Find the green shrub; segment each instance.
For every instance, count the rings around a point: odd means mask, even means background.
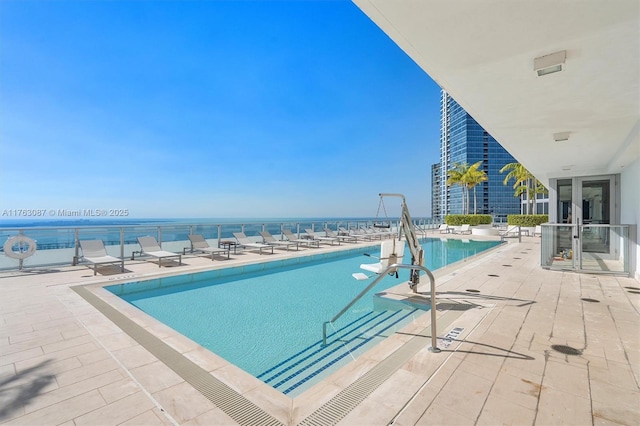
[[[507,218],[508,225],[514,226],[529,227],[534,227],[543,223],[549,222],[548,215],[544,214],[536,214],[534,215],[508,215]]]
[[[491,224],[493,220],[491,215],[471,214],[467,215],[457,214],[451,214],[446,216],[445,217],[445,223],[450,226],[458,226],[462,225],[467,224],[474,226],[484,224]]]

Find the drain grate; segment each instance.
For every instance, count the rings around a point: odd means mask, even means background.
[[[581,298],[582,301],[590,302],[595,303],[599,303],[600,301],[596,299],[588,298]]]
[[[551,348],[556,351],[562,353],[566,355],[572,355],[576,356],[582,354],[582,351],[578,349],[565,345],[552,345]]]
[[[139,325],[124,315],[82,286],[70,287],[137,342],[170,368],[226,414],[241,425],[284,425],[282,423],[264,411],[224,383],[212,376],[206,371]]]
[[[465,291],[473,293],[480,293],[480,291],[476,289],[466,289]]]
[[[499,275],[495,274],[488,274],[488,276],[493,277],[499,277]]]
[[[513,257],[513,259],[514,259],[518,260],[522,258],[518,257]]]
[[[509,264],[505,264],[501,266],[507,267],[511,267],[513,266]]]
[[[631,290],[636,290],[640,291],[640,288],[638,287],[627,286],[623,288]]]
[[[640,294],[640,291],[636,290],[628,290],[629,293],[638,294]]]

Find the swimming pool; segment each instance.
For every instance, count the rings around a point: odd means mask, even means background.
[[[109,291],[280,391],[291,396],[299,394],[325,375],[337,369],[423,312],[424,306],[377,304],[375,294],[408,280],[408,271],[400,271],[400,280],[387,276],[330,328],[326,347],[322,345],[322,324],[331,318],[371,282],[352,279],[351,273],[360,271],[359,264],[374,261],[362,254],[366,252],[376,255],[377,248],[368,247],[262,263],[106,287]],[[500,244],[494,242],[429,239],[423,241],[426,265],[431,271]]]

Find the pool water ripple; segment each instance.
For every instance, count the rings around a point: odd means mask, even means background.
[[[321,348],[322,324],[333,316],[358,294],[370,281],[355,281],[350,274],[360,271],[359,264],[373,261],[363,256],[363,252],[376,253],[372,248],[350,250],[348,254],[331,253],[324,256],[315,254],[308,259],[301,258],[288,262],[276,261],[215,271],[109,286],[105,288],[157,319],[244,370],[266,382],[285,393],[303,392],[321,373],[329,373],[348,361],[348,355],[362,353],[385,332],[389,333],[409,322],[415,313],[399,315],[400,319],[389,324],[377,324],[380,330],[375,330],[376,319],[384,317],[385,311],[377,312],[372,304],[376,294],[407,280],[409,271],[401,271],[400,280],[390,277],[385,278],[333,325],[338,331],[330,336],[330,341],[350,342],[351,347],[341,355],[331,357],[327,348]],[[433,270],[500,244],[491,242],[428,239],[423,242],[426,267]],[[414,307],[405,304],[390,314],[390,318],[404,308],[410,313]],[[408,263],[411,258],[405,256],[404,263]]]

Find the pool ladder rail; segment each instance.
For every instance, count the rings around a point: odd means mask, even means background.
[[[395,264],[391,264],[383,271],[364,289],[348,304],[337,314],[331,320],[323,322],[323,337],[322,341],[323,346],[327,346],[327,325],[334,322],[339,318],[373,287],[388,274],[399,269],[409,269],[413,271],[422,271],[426,273],[430,281],[431,305],[431,346],[428,351],[439,354],[440,350],[437,346],[436,303],[435,278],[429,269],[421,265]]]

